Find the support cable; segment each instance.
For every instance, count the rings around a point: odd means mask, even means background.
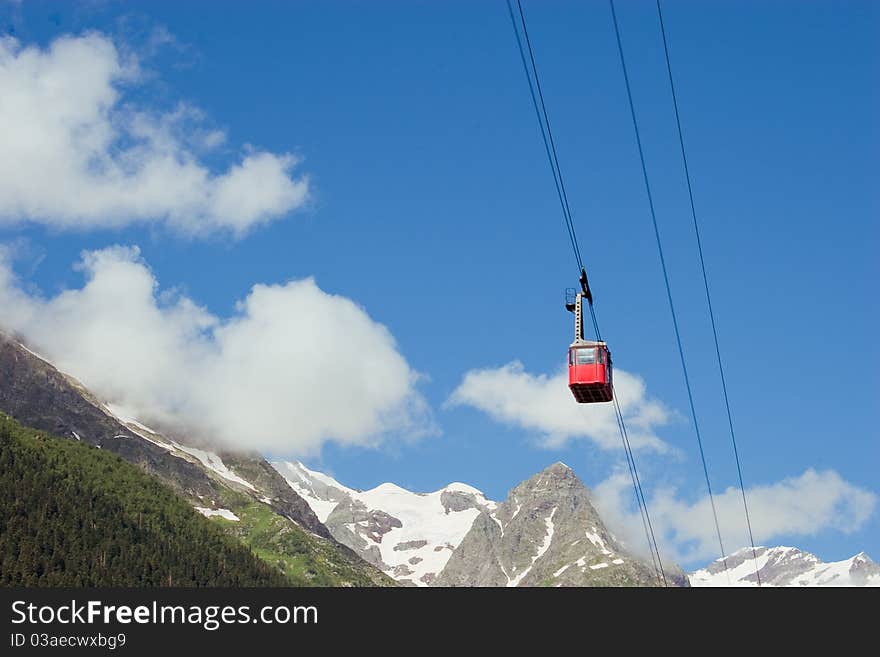
[[[671,315],[689,402],[710,502],[722,560],[727,570],[726,554],[724,547],[704,449],[698,422],[679,329],[660,234],[643,151],[623,49],[615,7],[614,0],[609,0],[628,101],[637,144],[641,167],[655,236]]]
[[[544,97],[538,74],[534,53],[527,28],[521,0],[516,0],[519,18],[518,22],[510,0],[506,0],[522,63],[528,82],[530,94],[541,132],[542,138],[571,244],[585,293],[588,293],[585,270],[576,236],[570,207]],[[666,586],[666,578],[644,495],[638,474],[623,416],[617,400],[614,399],[615,412],[628,466],[646,534],[655,570],[658,574],[658,581]],[[593,324],[599,341],[601,337],[591,295],[587,296]]]
[[[716,355],[726,409],[729,428],[736,464],[745,515],[754,562],[758,586],[762,586],[757,560],[757,556],[742,472],[741,462],[737,445],[728,393],[720,349],[715,317],[713,309],[700,232],[695,207],[692,185],[684,141],[667,40],[660,0],[656,1],[657,8],[675,116],[678,135],[693,222],[703,279],[708,310],[712,328]]]

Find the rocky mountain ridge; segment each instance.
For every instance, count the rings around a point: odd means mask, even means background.
[[[323,520],[335,538],[403,584],[425,586],[655,586],[662,583],[652,565],[633,555],[606,527],[590,500],[590,492],[569,467],[557,462],[514,488],[504,502],[489,501],[481,491],[462,483],[454,483],[431,493],[413,493],[388,482],[366,492],[352,489],[297,462],[275,462],[275,467]],[[668,583],[687,586],[685,575],[674,566],[666,569]]]
[[[880,565],[872,561],[868,555],[862,552],[848,559],[835,562],[824,562],[815,555],[791,546],[765,547],[755,547],[754,555],[750,547],[741,549],[723,559],[719,559],[706,567],[689,574],[690,586],[758,586],[759,576],[761,586],[787,587],[798,586],[880,586]]]
[[[512,489],[504,502],[489,501],[477,488],[457,482],[432,493],[413,493],[388,482],[366,492],[351,488],[298,462],[273,462],[274,466],[326,524],[334,536],[402,584],[421,586],[662,586],[652,564],[632,555],[605,525],[591,501],[590,492],[566,464],[556,463]],[[756,547],[762,586],[880,586],[880,567],[863,552],[843,561],[826,563],[806,551],[784,547]],[[726,557],[727,570],[722,559],[687,575],[677,566],[663,561],[667,584],[679,586],[757,586],[752,548],[744,548]]]

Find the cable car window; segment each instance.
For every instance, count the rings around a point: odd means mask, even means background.
[[[574,365],[574,350],[569,350],[569,366]]]
[[[576,362],[578,365],[591,364],[595,364],[597,360],[596,348],[578,348],[576,356]]]
[[[598,356],[598,363],[603,364],[605,363],[605,350],[603,349],[599,349]]]

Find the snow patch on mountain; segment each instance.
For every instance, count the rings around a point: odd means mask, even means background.
[[[272,466],[282,475],[289,486],[301,497],[305,500],[321,522],[325,523],[330,515],[340,502],[358,491],[345,486],[332,477],[323,473],[311,470],[301,463],[293,461],[273,462]]]
[[[558,507],[554,507],[549,515],[545,520],[546,533],[542,542],[538,549],[537,553],[531,558],[531,564],[518,575],[514,578],[508,580],[507,586],[512,587],[518,586],[521,581],[528,575],[534,565],[547,551],[551,545],[554,532],[553,516],[555,515]]]
[[[173,452],[174,446],[164,440],[159,432],[137,421],[132,415],[132,413],[123,407],[115,404],[105,403],[102,406],[105,411],[138,436],[147,441],[168,451]]]
[[[227,480],[241,485],[253,491],[258,490],[252,484],[237,475],[225,465],[220,457],[212,452],[207,451],[183,445],[179,443],[172,441],[172,445],[179,450],[195,457],[207,468]]]
[[[240,518],[234,514],[230,509],[214,509],[203,507],[194,507],[197,511],[206,517],[211,517],[216,516],[233,521],[240,521]]]
[[[44,356],[38,353],[31,349],[21,342],[16,342],[16,344],[31,355],[48,364],[54,366],[51,360]]]
[[[452,492],[457,491],[476,495],[483,496],[482,492],[474,487],[464,483],[458,482],[454,482],[447,485],[443,490]]]
[[[285,480],[291,488],[307,502],[318,518],[320,522],[324,523],[332,512],[338,505],[339,501],[323,500],[315,497],[312,492],[308,490],[300,484],[285,478]]]
[[[121,405],[110,403],[105,403],[101,405],[104,411],[117,420],[139,437],[170,452],[174,455],[183,458],[182,453],[188,454],[197,458],[202,465],[226,480],[243,486],[251,491],[256,492],[257,488],[252,484],[236,474],[224,463],[221,457],[212,452],[188,446],[183,445],[173,440],[168,440],[158,431],[142,423],[135,418],[133,412]]]
[[[157,431],[139,422],[131,411],[121,405],[109,403],[105,403],[104,407],[109,413],[123,424],[127,426],[133,426],[142,431],[145,431],[155,435],[159,435]]]
[[[304,473],[307,477],[315,481],[322,483],[327,486],[337,489],[345,493],[354,493],[359,492],[354,489],[349,488],[327,474],[312,470],[303,465],[302,463],[296,462],[296,464]]]
[[[602,552],[602,554],[610,556],[612,553],[608,548],[605,541],[597,532],[597,528],[594,526],[591,531],[586,531],[585,534],[588,540]]]

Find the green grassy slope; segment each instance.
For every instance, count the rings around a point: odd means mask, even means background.
[[[344,547],[309,533],[294,523],[273,512],[268,506],[245,495],[235,494],[224,497],[223,503],[241,519],[237,522],[214,517],[213,521],[223,525],[266,562],[275,566],[289,577],[295,586],[397,586],[396,582],[380,571],[368,565],[353,552]]]

